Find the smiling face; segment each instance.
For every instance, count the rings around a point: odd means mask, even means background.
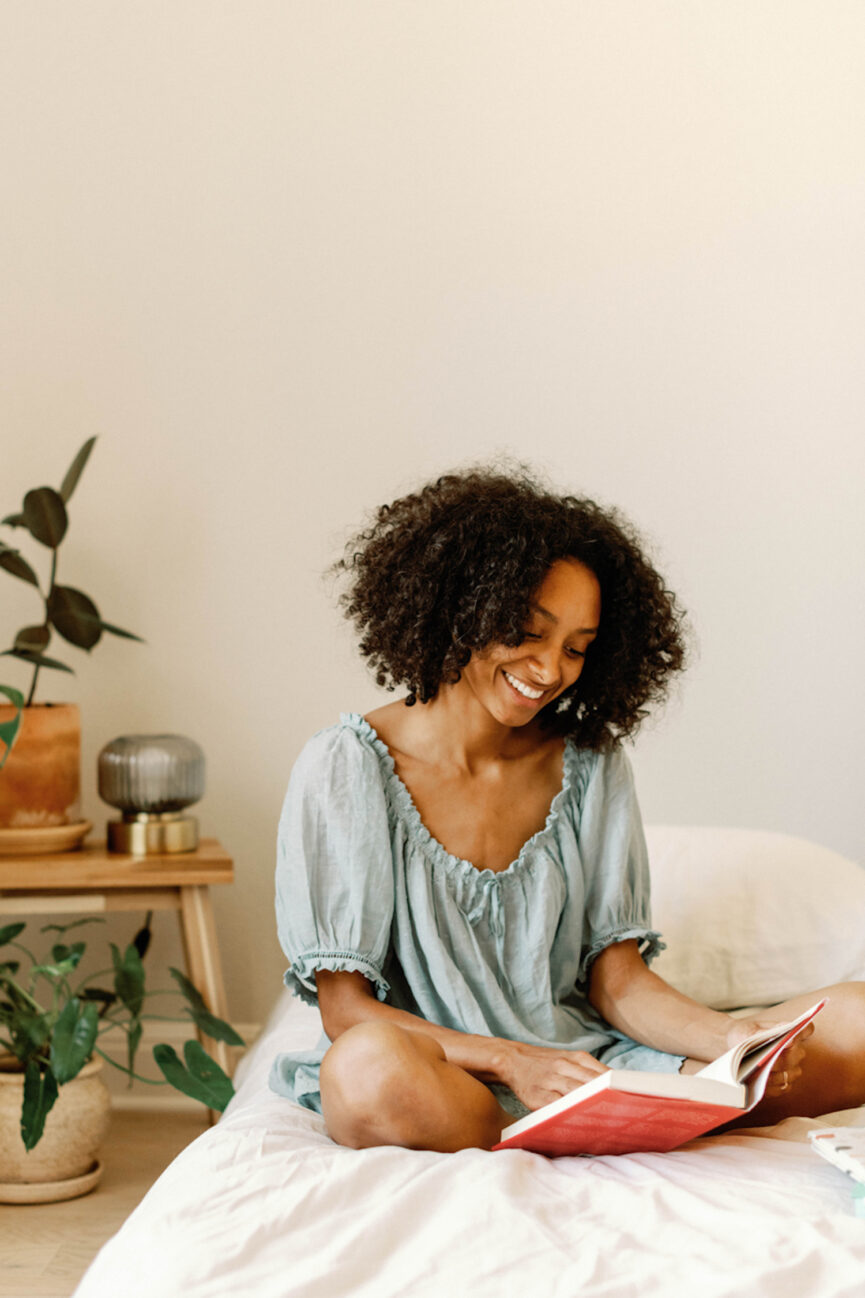
[[[496,644],[474,654],[463,672],[463,680],[481,704],[502,724],[519,727],[530,721],[547,705],[575,683],[581,673],[586,652],[597,633],[601,612],[601,588],[593,572],[579,561],[569,558],[555,561],[532,596],[523,642],[514,648]]]

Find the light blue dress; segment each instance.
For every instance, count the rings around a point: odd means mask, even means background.
[[[349,714],[308,741],[293,770],[279,826],[276,899],[279,940],[290,963],[284,982],[307,1002],[316,1003],[315,970],[359,971],[370,981],[379,999],[437,1024],[460,1031],[589,1052],[610,1066],[677,1072],[683,1059],[639,1045],[604,1022],[587,1001],[587,978],[592,959],[609,944],[634,937],[648,961],[664,946],[651,926],[647,853],[629,763],[621,749],[602,756],[566,742],[563,781],[543,828],[524,844],[516,860],[504,871],[481,870],[449,853],[426,829],[384,743],[361,715]],[[315,1051],[278,1055],[269,1077],[272,1089],[320,1113],[319,1066],[329,1043],[324,1035]],[[517,1116],[527,1111],[506,1087],[493,1087],[503,1105]]]

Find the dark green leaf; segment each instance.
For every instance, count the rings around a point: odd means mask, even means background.
[[[98,1008],[93,1002],[82,1005],[77,997],[68,1001],[55,1024],[50,1051],[51,1067],[58,1083],[63,1084],[77,1075],[92,1053],[98,1030]]]
[[[60,943],[54,945],[52,949],[52,959],[56,962],[62,962],[70,964],[73,969],[77,967],[86,948],[85,942],[76,942],[71,947]]]
[[[61,924],[51,924],[45,925],[40,928],[41,933],[55,932],[62,934],[79,927],[90,924],[104,924],[108,921],[103,917],[96,917],[90,916]]]
[[[0,566],[11,574],[38,588],[39,584],[36,574],[24,558],[15,550],[0,543]]]
[[[73,669],[59,661],[41,654],[23,650],[14,649],[1,652],[0,656],[11,656],[32,665],[59,670],[74,674]]]
[[[0,928],[0,946],[4,945],[14,940],[26,927],[26,922],[14,922]]]
[[[23,513],[17,513],[19,514],[9,515],[2,519],[2,523],[13,527],[26,526],[26,520]]]
[[[144,982],[145,976],[141,959],[134,945],[129,945],[122,957],[116,944],[110,943],[115,974],[114,987],[119,998],[134,1016],[139,1016],[144,998]]]
[[[134,1063],[137,1050],[141,1040],[143,1029],[142,1023],[136,1018],[131,1025],[127,1034],[128,1068],[131,1074],[134,1069]],[[130,1087],[132,1083],[132,1078],[130,1075]]]
[[[207,1011],[207,1007],[201,995],[192,983],[183,972],[172,966],[170,970],[171,975],[178,984],[185,998],[194,1010]]]
[[[100,620],[99,624],[103,632],[108,632],[116,636],[133,640],[142,643],[146,643],[143,638],[106,622]]]
[[[15,994],[15,989],[10,987],[7,991],[11,1001],[16,1004],[17,1009],[14,1027],[15,1040],[20,1052],[29,1055],[40,1051],[50,1036],[50,1024],[46,1014],[39,1012],[35,1012]]]
[[[40,653],[48,646],[51,636],[50,627],[43,625],[26,627],[17,633],[14,644],[16,650],[34,653]]]
[[[16,711],[10,720],[0,723],[0,742],[4,746],[0,762],[0,770],[1,770],[11,750],[21,726],[24,703],[24,696],[12,687],[0,686],[0,693],[9,698]]]
[[[47,604],[48,619],[58,632],[67,640],[78,647],[89,650],[100,640],[102,632],[101,621],[98,610],[92,600],[82,592],[68,586],[54,586]]]
[[[21,962],[17,960],[0,962],[0,982],[4,977],[10,977],[14,978],[21,966]]]
[[[86,1001],[91,1001],[100,1003],[106,1006],[114,1004],[118,999],[115,993],[106,989],[92,987],[82,990],[81,997]]]
[[[183,1093],[218,1111],[223,1111],[234,1094],[233,1084],[218,1064],[209,1057],[197,1041],[188,1041],[184,1048],[185,1068],[172,1047],[162,1043],[153,1048],[154,1059],[168,1082]]]
[[[63,499],[59,493],[50,487],[41,487],[30,491],[25,495],[23,505],[23,516],[26,525],[35,539],[49,548],[56,549],[63,539],[68,525],[68,519]]]
[[[192,1019],[204,1034],[215,1040],[222,1041],[232,1045],[241,1046],[245,1044],[243,1040],[230,1025],[213,1015],[209,1010],[201,995],[188,978],[179,970],[173,967],[169,971],[179,986],[189,1006]]]
[[[46,1117],[58,1096],[58,1084],[50,1068],[41,1073],[38,1064],[32,1061],[26,1066],[23,1104],[21,1122],[21,1133],[25,1148],[28,1152],[34,1148],[42,1136]]]
[[[95,443],[96,437],[91,437],[84,444],[78,452],[72,464],[64,477],[60,490],[60,494],[64,502],[68,502],[75,488]]]
[[[208,1011],[189,1011],[197,1027],[207,1036],[215,1040],[224,1042],[230,1045],[241,1046],[245,1044],[243,1040],[239,1035],[229,1024],[213,1015]]]
[[[139,955],[143,960],[149,948],[152,936],[151,922],[153,911],[148,911],[144,925],[140,928],[133,939],[133,944]]]

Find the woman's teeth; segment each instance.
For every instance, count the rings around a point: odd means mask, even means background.
[[[506,671],[503,672],[506,679],[520,694],[529,699],[534,700],[539,700],[545,691],[534,689],[513,677]]]

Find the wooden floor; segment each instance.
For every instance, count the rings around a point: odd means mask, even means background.
[[[174,1156],[207,1127],[204,1110],[162,1113],[128,1109],[113,1111],[112,1126],[101,1153],[105,1169],[100,1185],[90,1194],[74,1200],[52,1204],[18,1206],[0,1205],[0,1298],[70,1298],[90,1262],[104,1242],[113,1235]]]

